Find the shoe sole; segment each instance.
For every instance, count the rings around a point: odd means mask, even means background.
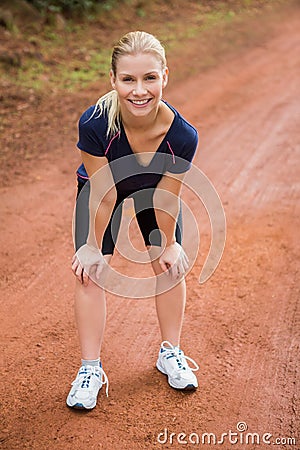
[[[196,391],[198,387],[193,384],[189,384],[182,388],[177,387],[172,385],[170,382],[168,375],[164,370],[159,364],[157,361],[156,367],[158,370],[159,371],[166,376],[167,376],[168,380],[168,384],[174,389],[178,391],[189,392]]]
[[[97,404],[97,400],[89,406],[88,407],[86,406],[82,403],[76,403],[73,405],[67,400],[69,400],[69,396],[66,401],[66,405],[70,408],[80,410],[87,410],[87,411],[91,410],[95,408]]]
[[[80,403],[78,403],[72,406],[67,403],[66,403],[69,408],[72,409],[80,410],[89,411],[95,408],[96,404],[95,406],[87,407]]]

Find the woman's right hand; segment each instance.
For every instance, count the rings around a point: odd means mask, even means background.
[[[101,273],[103,269],[106,262],[102,253],[99,249],[94,247],[87,244],[80,247],[73,257],[72,260],[72,270],[77,279],[85,286],[87,287],[90,276],[95,274],[96,279],[99,279]]]
[[[175,242],[164,249],[164,250],[159,260],[159,263],[164,272],[171,276],[174,281],[184,276],[189,266],[189,261],[187,255],[182,247],[179,243]]]

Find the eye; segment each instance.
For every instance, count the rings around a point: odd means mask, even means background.
[[[122,81],[125,82],[130,82],[134,79],[133,78],[129,76],[126,76],[122,78]]]
[[[149,81],[153,80],[156,80],[157,76],[156,78],[156,75],[152,74],[153,75],[148,75],[146,76],[146,80],[151,80]]]

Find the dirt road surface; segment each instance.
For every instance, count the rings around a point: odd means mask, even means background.
[[[199,129],[200,141],[195,163],[212,181],[223,203],[227,220],[227,239],[223,258],[215,274],[202,286],[197,280],[210,243],[209,221],[201,204],[187,188],[183,197],[198,216],[201,235],[200,254],[187,280],[188,298],[182,341],[185,352],[200,364],[198,392],[186,396],[169,388],[165,378],[154,367],[160,342],[153,299],[133,300],[108,295],[108,319],[102,357],[110,383],[108,399],[101,391],[97,407],[90,414],[73,411],[65,407],[65,399],[80,362],[79,349],[73,315],[73,296],[74,280],[70,268],[72,249],[71,221],[75,192],[74,172],[79,161],[79,154],[67,144],[54,161],[50,154],[33,164],[30,175],[1,189],[1,332],[2,362],[0,411],[1,415],[0,443],[2,449],[104,449],[111,450],[161,448],[193,448],[254,449],[261,448],[300,449],[299,420],[299,345],[300,323],[299,298],[299,128],[299,80],[300,42],[299,11],[287,22],[283,21],[274,37],[263,44],[229,59],[225,64],[191,79],[172,85],[165,96]],[[55,130],[44,138],[48,145],[55,146]],[[66,103],[68,121],[73,117],[75,137],[76,115]],[[113,265],[121,270],[125,263],[117,254]],[[80,97],[81,110],[88,106],[88,100]],[[41,130],[33,131],[28,138],[33,140]],[[206,437],[203,446],[200,441],[205,433],[214,433]],[[139,245],[139,235],[134,240]]]

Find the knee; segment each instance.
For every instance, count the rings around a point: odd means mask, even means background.
[[[87,285],[82,284],[77,278],[76,281],[76,288],[77,292],[81,292],[85,294],[86,295],[96,293],[100,293],[98,292],[103,291],[103,287],[100,279],[99,282],[95,281],[90,278]]]

